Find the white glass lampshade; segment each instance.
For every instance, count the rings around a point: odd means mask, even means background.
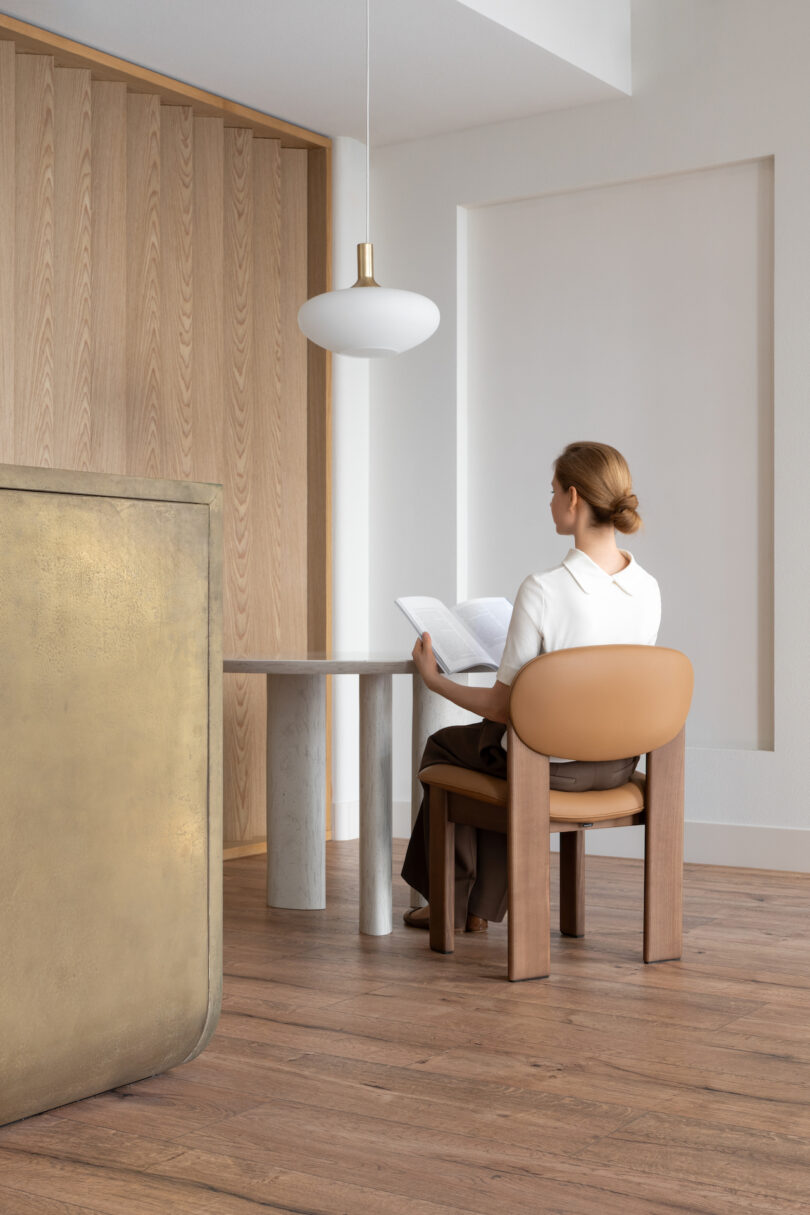
[[[401,353],[423,342],[436,331],[440,318],[439,310],[435,303],[423,295],[404,290],[367,285],[357,285],[350,288],[321,294],[307,301],[298,312],[298,324],[304,334],[319,346],[343,355],[372,358]]]
[[[399,354],[423,342],[435,332],[440,320],[439,310],[435,303],[423,295],[403,290],[380,287],[373,278],[373,247],[369,242],[357,246],[358,266],[358,281],[350,288],[320,294],[307,301],[298,311],[298,324],[303,333],[316,344],[336,353],[356,357],[374,358]]]

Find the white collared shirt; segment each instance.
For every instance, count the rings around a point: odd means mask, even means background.
[[[616,574],[608,574],[580,549],[572,548],[560,565],[544,573],[529,575],[519,587],[497,679],[509,686],[523,665],[541,653],[581,646],[619,644],[655,644],[661,617],[660,591],[656,580],[636,562],[630,553],[622,551],[630,563]]]

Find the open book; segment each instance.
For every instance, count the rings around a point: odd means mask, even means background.
[[[512,605],[506,598],[482,598],[470,600],[448,608],[442,601],[430,597],[413,596],[398,598],[395,602],[421,636],[424,631],[430,634],[436,658],[444,673],[490,670],[498,670],[512,613]]]

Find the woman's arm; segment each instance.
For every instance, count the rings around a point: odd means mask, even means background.
[[[468,711],[493,721],[506,723],[509,694],[509,686],[498,681],[491,687],[471,687],[456,683],[441,672],[436,662],[429,633],[423,633],[414,647],[412,657],[418,671],[427,687]]]

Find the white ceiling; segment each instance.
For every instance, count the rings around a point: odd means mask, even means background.
[[[372,144],[387,144],[621,96],[616,70],[601,67],[595,52],[612,40],[613,62],[626,25],[626,51],[629,56],[629,0],[397,0],[372,0]],[[17,0],[5,7],[11,15],[324,134],[365,138],[364,0],[190,0]]]

